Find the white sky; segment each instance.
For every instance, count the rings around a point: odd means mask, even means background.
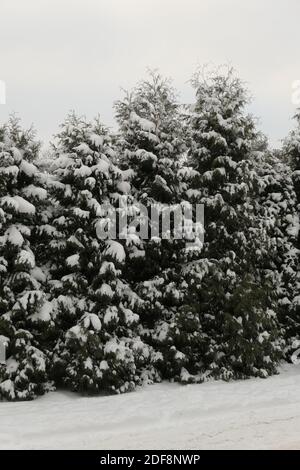
[[[193,102],[193,92],[188,81],[198,65],[209,63],[218,64],[229,63],[235,67],[243,80],[247,81],[254,98],[251,109],[261,120],[261,127],[268,135],[273,145],[279,145],[279,139],[284,137],[292,125],[291,117],[296,110],[291,99],[293,82],[300,79],[300,4],[298,0],[27,0],[0,0],[0,80],[6,81],[7,105],[0,105],[0,122],[6,119],[10,112],[17,111],[26,126],[34,123],[42,139],[48,140],[56,130],[68,111],[72,109],[91,117],[99,112],[105,124],[114,125],[112,103],[121,96],[120,88],[132,87],[136,81],[144,76],[147,67],[158,68],[164,75],[171,76],[183,102]]]

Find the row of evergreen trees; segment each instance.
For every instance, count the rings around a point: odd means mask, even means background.
[[[243,83],[230,71],[194,77],[195,105],[186,107],[180,105],[170,83],[155,72],[115,104],[118,132],[110,132],[97,118],[93,123],[71,113],[64,122],[47,157],[40,155],[40,146],[32,130],[24,131],[15,117],[0,128],[0,340],[6,344],[6,362],[0,365],[0,398],[12,400],[31,399],[58,386],[90,394],[102,392],[118,393],[132,390],[139,384],[169,379],[184,383],[199,382],[213,378],[230,379],[272,375],[281,359],[289,359],[300,342],[299,241],[298,236],[300,193],[300,112],[296,116],[296,126],[285,141],[281,151],[270,150],[265,137],[258,131],[256,121],[246,111],[248,96]],[[111,224],[113,213],[133,219],[138,213],[140,202],[150,211],[154,205],[161,214],[166,205],[205,204],[205,237],[202,246],[195,238],[192,250],[187,240],[167,239],[157,236],[143,239],[137,226],[132,226],[126,235],[104,240],[98,232]],[[150,229],[152,219],[146,215],[142,223]]]

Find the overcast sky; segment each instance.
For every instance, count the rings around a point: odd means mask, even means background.
[[[105,124],[114,125],[112,103],[121,96],[121,87],[129,88],[145,75],[146,67],[157,68],[165,75],[171,76],[183,102],[193,102],[193,92],[188,81],[198,65],[209,63],[218,64],[230,63],[247,83],[254,97],[251,109],[261,119],[261,127],[268,135],[272,144],[276,146],[292,126],[291,116],[296,111],[291,99],[293,82],[300,79],[300,0],[19,0],[0,0],[0,80],[6,81],[7,95],[7,105],[0,105],[0,122],[6,119],[10,112],[17,111],[25,125],[34,124],[43,139],[48,140],[58,127],[68,111],[72,109],[92,117],[99,112]]]

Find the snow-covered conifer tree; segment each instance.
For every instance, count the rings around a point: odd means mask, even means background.
[[[49,388],[47,373],[47,358],[44,352],[44,346],[47,341],[48,333],[51,329],[51,308],[44,289],[46,278],[39,265],[38,250],[37,227],[45,217],[47,192],[43,186],[43,179],[34,163],[39,147],[32,130],[22,131],[18,118],[12,117],[6,126],[0,127],[0,336],[7,342],[6,362],[0,366],[0,398],[15,399],[31,399]]]
[[[300,110],[298,110],[295,116],[296,125],[285,140],[282,151],[282,158],[286,160],[291,168],[294,187],[290,184],[288,189],[290,200],[296,192],[294,199],[294,212],[285,209],[285,217],[288,233],[294,238],[294,250],[290,249],[289,263],[286,263],[286,273],[285,278],[287,281],[287,295],[282,300],[283,307],[280,319],[283,326],[287,343],[286,352],[287,359],[290,359],[293,352],[299,348],[300,342],[300,283],[299,264],[300,234],[299,229],[300,207]],[[281,186],[279,191],[282,192]]]
[[[168,343],[176,353],[168,369],[177,370],[177,375],[184,381],[200,381],[211,376],[227,378],[255,375],[264,376],[273,373],[280,354],[281,343],[278,337],[278,328],[270,282],[258,269],[256,261],[264,244],[266,233],[254,206],[259,177],[255,171],[254,154],[259,137],[253,118],[245,113],[247,95],[241,81],[230,70],[223,73],[216,72],[206,77],[198,76],[194,82],[196,90],[196,103],[190,117],[190,127],[191,142],[188,154],[188,162],[198,173],[189,192],[191,199],[204,204],[205,224],[205,238],[200,260],[186,265],[186,304],[179,309],[174,322],[165,333]]]
[[[183,119],[175,93],[169,81],[156,72],[150,72],[148,79],[141,81],[131,92],[126,94],[123,100],[116,102],[116,115],[120,129],[119,139],[121,166],[125,168],[130,168],[133,172],[132,184],[134,193],[138,201],[147,207],[156,206],[158,211],[163,209],[163,205],[178,204],[182,202],[188,176],[188,168],[183,168],[184,157],[186,150],[186,139]],[[158,236],[145,245],[147,252],[145,259],[141,259],[141,267],[138,271],[138,279],[148,279],[159,273],[173,261],[167,248],[170,243],[174,245],[173,241],[159,240]],[[149,229],[151,223],[149,219]]]
[[[295,115],[295,119],[296,123],[295,128],[290,132],[289,136],[285,139],[283,149],[283,155],[287,158],[290,165],[293,171],[293,179],[298,201],[298,204],[300,204],[300,108]]]
[[[129,210],[130,182],[126,179],[129,173],[123,172],[113,163],[116,156],[108,133],[98,120],[91,124],[71,113],[62,126],[55,152],[57,156],[52,167],[54,178],[51,183],[53,199],[56,207],[52,224],[53,238],[49,245],[52,261],[52,287],[56,326],[58,333],[57,342],[54,348],[52,374],[56,381],[76,390],[86,393],[95,393],[100,391],[123,392],[133,389],[141,380],[145,364],[150,363],[150,349],[137,337],[136,329],[139,318],[135,311],[139,298],[124,280],[122,273],[127,251],[133,245],[139,244],[139,239],[134,234],[126,233],[124,239],[120,239],[118,229],[114,237],[109,236],[104,240],[105,231],[113,228],[113,221],[115,216],[119,217],[123,211]],[[123,199],[128,204],[122,205]]]
[[[188,235],[183,232],[181,239],[175,239],[171,229],[178,229],[175,220],[170,224],[171,233],[169,239],[160,231],[153,235],[152,229],[156,226],[161,226],[162,219],[172,207],[184,216],[182,209],[187,202],[185,193],[195,172],[192,168],[185,166],[187,130],[182,112],[169,81],[156,72],[151,72],[148,78],[137,85],[131,93],[127,93],[124,99],[116,103],[116,115],[120,128],[119,143],[122,168],[132,168],[133,174],[132,182],[134,195],[137,201],[145,206],[147,211],[143,223],[146,227],[148,239],[143,241],[143,249],[138,257],[133,252],[127,264],[127,276],[137,287],[143,302],[140,310],[142,331],[146,338],[161,350],[161,342],[157,339],[166,322],[170,321],[182,298],[179,287],[181,280],[181,266],[193,253],[185,249],[189,236],[195,241],[197,237],[195,233]],[[153,216],[154,213],[161,218],[158,224]],[[200,243],[195,243],[195,251],[199,251]],[[159,353],[158,358],[163,357]]]

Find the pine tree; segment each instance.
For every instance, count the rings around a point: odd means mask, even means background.
[[[50,230],[54,235],[49,247],[53,263],[51,267],[56,329],[59,334],[54,348],[52,374],[56,382],[64,384],[73,390],[85,393],[96,393],[100,391],[107,391],[118,393],[133,389],[143,378],[145,367],[150,361],[150,349],[141,341],[136,332],[139,317],[134,311],[140,300],[123,278],[122,271],[128,251],[131,245],[139,242],[138,238],[128,235],[121,239],[117,230],[115,239],[110,237],[103,239],[102,235],[103,229],[109,228],[115,215],[122,216],[122,211],[128,211],[130,206],[129,198],[130,184],[126,179],[126,175],[113,162],[116,156],[108,133],[98,120],[91,124],[71,113],[61,128],[55,152],[57,156],[52,169],[55,178],[52,184],[52,195],[56,209]],[[121,203],[125,197],[126,205]]]
[[[185,265],[186,281],[185,305],[179,308],[173,323],[166,331],[165,340],[173,351],[172,360],[166,367],[174,371],[182,381],[201,381],[211,376],[224,378],[245,377],[252,375],[266,376],[273,373],[281,352],[281,342],[278,337],[278,329],[271,280],[266,278],[258,268],[257,261],[266,242],[266,230],[254,205],[260,178],[255,171],[254,154],[260,137],[256,129],[254,119],[246,114],[244,109],[247,102],[247,95],[241,81],[234,76],[234,72],[230,70],[224,74],[216,72],[205,78],[198,76],[194,83],[196,90],[196,103],[190,118],[190,128],[191,142],[187,160],[198,173],[188,194],[196,202],[204,204],[205,222],[205,239],[200,261]]]
[[[37,227],[44,217],[45,203],[47,192],[43,186],[43,179],[34,163],[39,147],[32,130],[22,131],[18,118],[12,117],[8,123],[0,128],[0,291],[0,334],[7,342],[6,363],[0,366],[0,398],[15,399],[31,399],[49,389],[50,385],[47,374],[47,358],[44,351],[44,345],[47,340],[48,330],[51,330],[51,307],[44,289],[46,278],[39,265],[35,241]]]

